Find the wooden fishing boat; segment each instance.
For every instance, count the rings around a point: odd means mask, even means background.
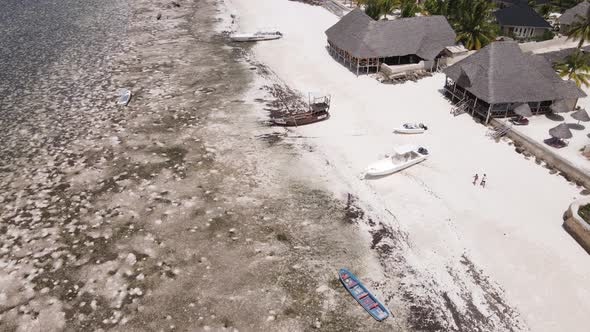
[[[250,42],[270,40],[278,39],[282,37],[282,33],[278,31],[259,31],[254,33],[235,33],[230,35],[230,40],[238,42]]]
[[[395,154],[384,159],[376,162],[368,166],[366,170],[366,175],[371,176],[381,176],[391,174],[402,170],[425,160],[428,158],[429,154],[428,150],[422,147],[408,146],[400,146],[395,149]]]
[[[394,131],[395,133],[408,134],[419,134],[423,133],[428,129],[424,124],[420,123],[419,124],[413,123],[405,123],[399,128],[395,128]]]
[[[378,301],[374,295],[370,293],[364,285],[350,272],[346,269],[339,269],[339,276],[340,280],[344,286],[360,305],[374,318],[378,321],[381,321],[385,319],[389,316],[388,310]]]
[[[271,123],[280,126],[301,126],[326,120],[330,118],[329,107],[330,109],[330,96],[312,97],[310,93],[308,111],[300,112],[288,113],[279,117],[271,118]]]
[[[331,116],[327,111],[323,111],[315,112],[310,111],[308,112],[295,113],[288,115],[271,119],[271,121],[274,125],[283,126],[298,126],[305,125],[322,121],[327,119]]]

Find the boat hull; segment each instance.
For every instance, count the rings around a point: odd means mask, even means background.
[[[425,132],[425,129],[423,128],[415,128],[411,129],[403,128],[395,128],[394,131],[395,133],[404,134],[421,134]]]
[[[253,42],[260,41],[273,40],[281,38],[281,35],[264,35],[260,36],[246,35],[234,35],[230,36],[230,39],[235,42]]]
[[[388,310],[378,301],[374,295],[370,293],[366,287],[351,273],[346,269],[339,269],[339,279],[347,290],[355,299],[372,317],[378,321],[381,321],[385,319],[389,316]]]
[[[421,155],[418,157],[403,163],[395,164],[389,159],[382,160],[375,163],[369,166],[366,171],[366,175],[371,176],[382,176],[391,174],[395,173],[426,160],[429,157],[425,155]]]
[[[300,126],[314,123],[326,120],[330,118],[330,114],[327,112],[320,112],[313,114],[306,114],[289,116],[271,119],[271,121],[274,125],[281,126]]]

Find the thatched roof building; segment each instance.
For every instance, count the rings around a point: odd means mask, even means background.
[[[404,18],[388,21],[376,21],[369,17],[361,9],[357,8],[343,17],[340,21],[326,31],[330,51],[358,69],[367,69],[367,67],[374,67],[383,62],[391,64],[414,63],[424,60],[434,60],[446,46],[455,45],[455,33],[444,16],[432,16]]]
[[[494,42],[472,55],[445,69],[447,79],[445,89],[447,94],[453,101],[466,103],[470,113],[481,115],[488,121],[490,117],[499,117],[512,115],[513,106],[522,103],[528,103],[534,114],[546,113],[551,111],[551,105],[558,100],[565,101],[572,111],[579,97],[586,97],[585,93],[572,82],[563,80],[557,75],[548,61],[542,56],[523,53],[516,42]]]
[[[571,47],[573,48],[561,49],[556,51],[541,53],[539,54],[552,63],[558,63],[563,61],[569,56],[573,54],[578,51],[578,47]],[[590,53],[590,46],[585,46],[580,50],[584,53]]]
[[[581,17],[585,17],[590,9],[590,2],[584,1],[571,8],[567,10],[559,17],[558,21],[560,26],[560,30],[562,33],[566,33],[571,25]]]

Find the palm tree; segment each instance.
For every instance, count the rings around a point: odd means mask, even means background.
[[[563,62],[558,63],[554,65],[554,68],[558,73],[561,77],[566,77],[569,79],[574,81],[579,88],[583,83],[585,87],[590,87],[590,73],[589,75],[590,67],[590,55],[584,53],[577,49],[575,52],[568,56],[566,58]]]
[[[399,6],[399,0],[359,0],[357,4],[365,6],[365,13],[369,16],[378,21],[383,16],[390,12]]]
[[[544,17],[546,19],[548,18],[550,13],[554,10],[553,6],[551,4],[547,3],[540,6],[538,11],[540,15]]]
[[[444,0],[426,0],[423,5],[426,12],[430,15],[440,15],[447,16],[448,2]]]
[[[386,15],[394,10],[400,6],[400,0],[381,0],[381,7],[382,15]]]
[[[359,5],[363,5],[365,6],[364,10],[367,15],[372,18],[376,20],[380,20],[382,13],[382,9],[381,0],[359,0],[358,3]]]
[[[581,49],[584,43],[588,40],[590,40],[590,8],[585,16],[577,16],[577,19],[573,22],[569,28],[568,33],[568,39],[572,39],[577,40],[579,39],[578,48]]]
[[[492,23],[491,15],[492,11],[492,4],[484,0],[461,0],[457,5],[456,13],[452,17],[454,27],[457,34],[457,40],[463,43],[465,47],[471,50],[477,50],[493,41],[497,32],[497,26]]]
[[[415,0],[401,0],[399,5],[401,10],[401,17],[414,17],[419,10],[419,7]]]

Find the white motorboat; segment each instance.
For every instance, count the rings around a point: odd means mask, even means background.
[[[378,161],[368,166],[366,170],[365,174],[369,176],[379,176],[391,174],[402,170],[425,160],[428,158],[429,154],[428,150],[423,147],[411,146],[400,146],[395,149],[395,153],[393,156],[389,156],[385,159]]]
[[[395,133],[408,134],[419,134],[423,133],[427,130],[428,130],[427,126],[421,123],[415,124],[417,123],[405,123],[399,128],[395,128],[394,131]]]
[[[282,33],[278,31],[260,31],[253,33],[235,33],[230,35],[230,40],[238,42],[251,42],[258,41],[271,40],[278,39],[282,37]]]

